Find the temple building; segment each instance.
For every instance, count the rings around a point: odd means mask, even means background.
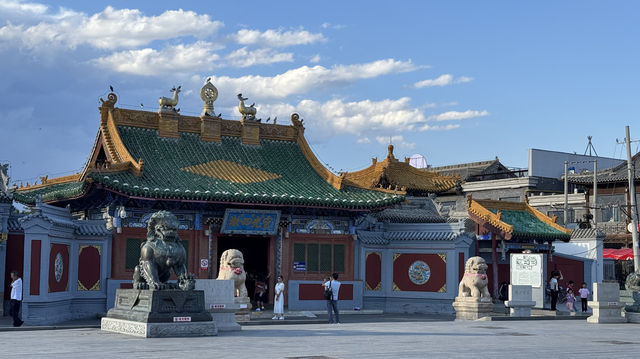
[[[302,121],[297,114],[292,114],[290,125],[261,122],[248,107],[241,121],[226,120],[212,114],[217,91],[209,81],[200,93],[205,105],[201,117],[182,116],[174,108],[178,100],[166,102],[157,113],[117,108],[117,95],[110,93],[99,108],[100,118],[98,133],[86,164],[80,173],[57,178],[42,177],[39,183],[23,185],[10,192],[13,200],[34,207],[33,214],[21,217],[10,233],[7,258],[20,258],[22,263],[10,263],[23,273],[24,287],[23,318],[27,324],[51,323],[107,310],[113,303],[115,289],[130,287],[133,270],[137,263],[149,216],[159,210],[170,210],[180,221],[179,234],[187,251],[188,270],[200,278],[216,278],[218,258],[225,249],[235,248],[244,252],[245,268],[251,278],[284,275],[288,284],[288,303],[299,301],[313,307],[324,304],[320,282],[329,273],[338,272],[343,285],[340,291],[341,304],[347,307],[361,305],[363,285],[358,279],[356,224],[368,213],[395,205],[405,200],[405,191],[391,189],[377,191],[329,171],[316,158],[306,141]],[[248,280],[250,294],[254,289]]]
[[[460,183],[460,176],[446,176],[412,167],[408,158],[402,161],[395,158],[393,145],[389,145],[386,159],[379,161],[374,157],[370,166],[362,170],[340,175],[346,181],[384,193],[391,190],[400,190],[406,193],[406,201],[393,207],[370,213],[357,223],[357,234],[356,257],[357,278],[364,282],[363,301],[364,308],[390,312],[453,313],[452,303],[457,293],[457,285],[464,272],[464,261],[469,257],[475,237],[466,220],[450,220],[440,215],[433,200],[434,196],[455,189]]]
[[[560,284],[566,287],[568,281],[592,283],[599,280],[596,273],[596,260],[554,252],[555,243],[577,242],[585,239],[589,240],[596,235],[589,230],[571,230],[558,225],[555,217],[550,217],[531,206],[526,199],[522,202],[487,200],[477,200],[468,195],[467,204],[469,217],[475,224],[476,240],[475,254],[483,257],[489,266],[487,274],[490,279],[489,290],[496,295],[499,283],[510,282],[511,266],[509,253],[528,253],[540,255],[542,275],[532,290],[536,307],[543,308],[545,300],[544,290],[551,271],[557,270],[564,274]]]

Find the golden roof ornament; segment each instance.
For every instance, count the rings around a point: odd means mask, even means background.
[[[200,92],[200,96],[204,103],[202,112],[200,116],[215,116],[214,109],[214,102],[218,97],[218,91],[216,87],[211,83],[211,77],[208,77],[205,84],[202,88]]]
[[[256,112],[255,103],[250,106],[245,106],[244,101],[248,99],[249,98],[243,98],[243,97],[241,93],[237,95],[237,96],[239,100],[238,110],[242,115],[242,120],[250,120],[252,121],[256,120]]]
[[[178,105],[178,94],[181,90],[181,86],[176,87],[175,87],[170,90],[173,94],[172,98],[164,97],[160,97],[158,101],[160,106],[158,113],[176,113],[180,111],[174,107]]]

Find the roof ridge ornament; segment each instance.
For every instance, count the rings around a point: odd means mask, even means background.
[[[100,98],[100,100],[102,103],[102,107],[107,108],[114,108],[114,106],[117,101],[117,96],[115,93],[111,92],[107,95],[107,100],[105,101],[104,99]]]
[[[177,106],[179,98],[178,99],[178,94],[181,90],[181,86],[177,86],[179,87],[174,87],[170,90],[173,94],[171,98],[164,97],[160,97],[158,101],[160,106],[158,113],[176,113],[180,111],[174,107]]]
[[[214,102],[218,97],[218,91],[216,87],[211,83],[211,77],[208,77],[205,83],[200,92],[200,96],[204,103],[202,112],[200,116],[215,116],[214,109]]]
[[[254,103],[250,106],[245,106],[244,101],[249,99],[248,98],[244,98],[240,92],[237,96],[239,100],[238,110],[242,115],[242,119],[243,121],[247,120],[254,121],[256,120],[256,113],[257,111],[255,107],[255,103]]]

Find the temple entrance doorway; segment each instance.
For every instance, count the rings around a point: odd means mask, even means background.
[[[254,299],[255,289],[255,278],[260,278],[264,279],[269,273],[269,251],[270,237],[266,236],[249,236],[239,235],[237,236],[223,236],[218,238],[217,255],[217,263],[220,263],[220,258],[223,252],[228,249],[236,249],[242,252],[245,263],[245,270],[247,274],[246,284],[249,297],[253,303]],[[271,293],[273,278],[269,278],[267,282],[269,286],[268,293]]]

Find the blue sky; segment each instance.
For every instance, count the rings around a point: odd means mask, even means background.
[[[236,94],[241,92],[258,106],[258,118],[276,117],[284,124],[294,110],[305,119],[306,135],[319,159],[336,171],[360,169],[369,165],[371,157],[384,157],[391,137],[398,158],[419,153],[435,166],[500,158],[506,166],[527,167],[527,148],[584,153],[587,135],[591,135],[599,156],[623,157],[624,153],[615,140],[624,138],[624,125],[631,125],[631,138],[640,138],[637,102],[640,91],[640,3],[631,1],[523,1],[324,1],[320,4],[298,1],[260,1],[228,2],[182,1],[40,2],[0,0],[0,57],[4,71],[0,85],[0,162],[10,162],[12,180],[32,183],[39,175],[59,176],[81,170],[91,148],[99,125],[98,105],[112,84],[118,94],[120,107],[156,110],[158,96],[168,96],[170,87],[182,84],[179,107],[184,115],[199,115],[202,105],[198,91],[209,75],[220,92],[214,108],[226,118],[238,119]]]

